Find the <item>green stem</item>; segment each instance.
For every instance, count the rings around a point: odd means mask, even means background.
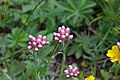
[[[56,42],[54,47],[50,53],[50,57],[52,57],[55,53],[58,47],[58,42],[57,44]],[[47,64],[49,65],[51,60],[48,60]]]
[[[38,5],[36,5],[34,9],[33,9],[31,14],[29,15],[24,24],[21,28],[17,38],[13,47],[13,53],[15,53],[16,46],[20,37],[23,30],[25,26],[28,22],[30,18],[33,13],[37,8],[38,6],[43,4],[45,1],[43,0],[39,2]]]
[[[39,53],[35,53],[34,55],[34,59],[35,67],[35,80],[38,80],[37,73],[37,54]]]
[[[110,68],[108,73],[110,74],[117,63],[114,63],[111,68]]]
[[[50,56],[52,57],[55,53],[57,49],[59,44],[56,42],[54,47],[50,54],[52,54]]]
[[[111,29],[111,27],[110,27],[102,39],[95,48],[96,49],[98,49],[100,45],[104,42],[109,34],[109,33]]]
[[[64,53],[63,52],[63,56],[61,68],[60,79],[61,80],[63,80],[62,77],[64,66],[66,59],[66,57]]]
[[[13,57],[17,54],[21,54],[19,53],[23,51],[27,49],[25,48],[23,48],[17,51],[13,54],[4,59],[0,61],[0,64]]]
[[[63,41],[63,56],[61,68],[60,79],[61,80],[63,80],[62,76],[64,68],[64,67],[66,60],[66,47]]]

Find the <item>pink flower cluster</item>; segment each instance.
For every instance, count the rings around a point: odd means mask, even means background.
[[[69,65],[67,70],[64,71],[65,74],[67,78],[76,77],[78,76],[79,72],[77,68],[78,67],[74,67],[71,65]]]
[[[43,46],[48,44],[50,42],[46,40],[46,36],[38,35],[38,37],[37,38],[33,37],[35,36],[29,35],[29,38],[30,42],[28,44],[28,48],[30,51],[33,47],[34,49],[37,53],[39,49],[43,47]]]
[[[58,42],[60,43],[64,41],[66,39],[71,40],[73,37],[73,35],[70,35],[70,28],[67,27],[66,29],[65,26],[60,27],[58,28],[58,32],[57,33],[55,32],[53,33],[55,37],[54,39]]]

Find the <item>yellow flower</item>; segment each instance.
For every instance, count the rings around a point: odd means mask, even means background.
[[[119,49],[117,45],[114,45],[111,50],[108,50],[106,55],[109,57],[110,57],[111,61],[112,62],[116,62],[117,60],[120,64],[120,53]]]
[[[94,78],[92,75],[86,78],[84,79],[87,80],[95,80],[95,76]]]

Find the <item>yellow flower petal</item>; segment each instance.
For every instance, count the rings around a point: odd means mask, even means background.
[[[120,55],[118,58],[118,62],[120,63]]]
[[[114,58],[111,58],[111,62],[116,62],[118,60],[115,56]]]
[[[95,80],[95,76],[94,78],[92,75],[86,78],[84,79],[87,80]]]
[[[108,50],[108,53],[106,55],[109,57],[115,57],[116,56],[116,52],[115,54],[112,50]]]
[[[116,53],[119,53],[119,50],[117,45],[115,45],[112,47],[112,51]]]
[[[92,76],[90,76],[90,79],[92,80],[96,79]]]

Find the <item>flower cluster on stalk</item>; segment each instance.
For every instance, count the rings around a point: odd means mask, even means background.
[[[69,65],[67,70],[64,71],[65,74],[67,78],[76,77],[79,75],[79,71],[77,67],[73,67],[72,65]]]
[[[57,33],[55,32],[53,33],[55,37],[54,38],[56,41],[60,43],[64,41],[65,39],[70,40],[73,38],[73,35],[70,35],[70,28],[67,27],[67,28],[64,26],[58,28],[58,32]]]
[[[35,51],[38,52],[38,50],[49,43],[50,42],[46,40],[46,36],[38,35],[38,37],[37,38],[31,35],[29,35],[29,38],[30,42],[28,42],[28,48],[30,51],[33,47]]]

